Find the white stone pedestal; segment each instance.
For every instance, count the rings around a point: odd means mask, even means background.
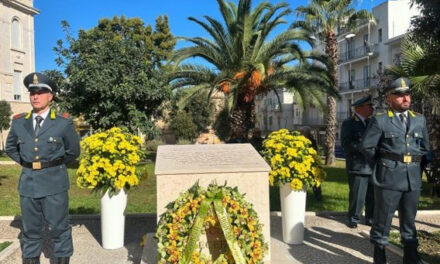
[[[160,216],[165,210],[165,206],[176,199],[180,194],[188,189],[198,181],[200,185],[206,187],[211,183],[215,182],[220,185],[227,183],[227,185],[232,187],[237,186],[240,192],[246,194],[245,199],[252,204],[259,217],[259,221],[263,226],[263,234],[266,242],[269,246],[269,251],[264,261],[270,260],[270,220],[269,197],[269,187],[268,174],[270,168],[256,150],[249,144],[220,144],[218,145],[167,145],[159,146],[156,159],[155,173],[157,177],[157,211],[158,221]]]

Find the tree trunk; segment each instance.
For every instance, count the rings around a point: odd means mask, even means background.
[[[326,127],[325,154],[326,158],[325,163],[327,165],[334,166],[336,161],[335,157],[335,153],[336,131],[336,99],[332,96],[328,95],[327,98],[327,103],[328,111],[326,116],[324,117],[326,118],[325,123]]]
[[[242,134],[245,139],[248,139],[248,134],[249,130],[253,128],[255,123],[255,107],[254,100],[248,103],[244,102],[238,102],[234,109],[231,115],[232,131],[233,135]]]
[[[336,120],[336,97],[327,94],[327,113],[325,116],[326,136],[325,145],[325,164],[331,166],[335,165],[335,153],[336,131],[337,127]],[[333,31],[329,31],[325,39],[326,46],[325,47],[325,53],[331,60],[333,67],[329,69],[330,73],[333,78],[333,85],[335,90],[338,91],[338,84],[337,67],[338,53],[337,38]]]

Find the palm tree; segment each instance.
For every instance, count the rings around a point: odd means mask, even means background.
[[[318,96],[319,90],[326,86],[321,86],[309,93],[314,84],[322,82],[319,74],[313,75],[310,71],[322,71],[322,68],[310,66],[306,56],[300,48],[300,40],[310,44],[312,40],[309,33],[303,29],[288,29],[268,40],[269,37],[276,27],[287,22],[282,18],[291,13],[287,3],[281,3],[273,5],[268,2],[262,2],[252,9],[252,0],[240,0],[238,6],[232,2],[227,3],[223,0],[217,0],[223,21],[221,22],[208,16],[204,17],[206,22],[190,17],[189,19],[199,25],[210,35],[211,39],[202,37],[186,38],[181,38],[195,45],[176,50],[171,59],[176,68],[171,77],[171,84],[173,88],[197,87],[194,91],[201,89],[208,89],[211,95],[217,89],[228,96],[231,107],[231,125],[233,132],[239,129],[246,132],[253,128],[255,120],[255,97],[260,94],[265,94],[271,90],[276,91],[280,88],[286,88],[297,91],[303,102],[309,102]],[[200,57],[211,65],[182,64],[183,61],[192,57]]]
[[[338,52],[337,33],[341,28],[354,29],[359,22],[364,19],[373,20],[373,16],[366,10],[361,10],[357,11],[351,7],[352,0],[311,0],[307,6],[300,6],[296,8],[296,12],[299,17],[303,19],[293,23],[292,28],[302,28],[314,33],[314,38],[321,40],[325,45],[325,53],[330,59],[332,66],[329,68],[332,82],[333,90],[338,91],[337,63],[338,59]],[[336,126],[336,99],[334,95],[328,93],[327,98],[327,115],[325,116],[326,134],[325,148],[326,150],[326,165],[333,165],[335,162],[335,152]]]
[[[426,117],[430,140],[430,144],[434,155],[433,155],[431,180],[433,180],[437,194],[440,196],[440,156],[439,152],[440,148],[440,68],[438,58],[430,55],[426,50],[411,39],[411,35],[403,41],[401,48],[402,56],[401,65],[391,67],[386,69],[385,73],[395,79],[401,77],[405,77],[409,78],[412,84],[412,96],[415,107],[422,111]]]

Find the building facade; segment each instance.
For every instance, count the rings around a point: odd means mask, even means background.
[[[278,89],[277,92],[271,91],[266,95],[262,96],[262,95],[257,96],[255,102],[256,108],[256,128],[260,129],[263,136],[266,135],[272,131],[278,130],[282,128],[286,128],[292,130],[302,123],[302,109],[294,99],[294,95],[284,89]]]
[[[338,86],[342,98],[337,103],[337,122],[338,126],[337,139],[337,145],[339,145],[340,129],[343,120],[352,115],[351,103],[366,95],[375,93],[379,79],[379,74],[383,72],[386,67],[399,64],[401,57],[400,45],[410,26],[411,17],[416,16],[420,13],[415,7],[411,8],[409,0],[389,0],[372,8],[372,13],[375,18],[375,23],[368,21],[361,22],[355,31],[347,31],[343,29],[338,32],[339,59],[338,64]],[[311,127],[317,138],[319,144],[323,144],[325,139],[325,120],[323,111],[319,108],[314,106],[310,106],[300,112],[301,116],[292,118],[285,124],[281,123],[286,128],[298,128],[302,126]],[[268,132],[278,129],[276,116],[290,115],[295,99],[291,98],[292,106],[283,106],[283,111],[290,112],[287,114],[279,113],[275,107],[265,106],[274,101],[273,96],[269,95],[257,101],[257,116],[263,116],[272,117],[272,124],[274,124],[273,118],[275,118],[275,125],[270,126],[270,119],[258,126],[266,128]],[[318,49],[323,50],[323,46],[318,44]]]
[[[351,103],[368,94],[375,94],[380,75],[387,67],[400,64],[401,54],[400,47],[402,41],[410,26],[411,17],[418,15],[417,9],[411,8],[409,0],[395,0],[385,2],[372,8],[372,13],[376,20],[375,24],[369,21],[360,24],[356,31],[341,31],[338,36],[339,50],[338,73],[339,85],[339,89],[342,99],[338,102],[337,111],[337,117],[339,128],[344,119],[348,118],[352,113]]]
[[[0,100],[4,100],[10,103],[13,114],[29,111],[31,108],[29,101],[29,96],[26,88],[23,84],[23,78],[31,72],[35,71],[34,27],[34,16],[40,12],[33,7],[33,0],[0,0],[0,94]],[[3,131],[3,138],[7,136],[7,131]]]

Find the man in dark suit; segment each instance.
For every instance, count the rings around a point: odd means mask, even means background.
[[[375,187],[375,205],[373,225],[370,232],[370,240],[374,245],[374,263],[379,264],[386,263],[385,247],[388,243],[388,237],[391,223],[395,210],[399,210],[399,216],[401,239],[404,250],[403,264],[419,264],[423,263],[417,251],[418,243],[415,224],[415,220],[422,182],[422,174],[421,161],[429,150],[429,142],[426,121],[423,115],[414,112],[409,109],[411,101],[409,80],[405,78],[398,78],[385,90],[387,103],[390,107],[386,112],[376,114],[372,119],[365,133],[361,146],[362,152],[375,163],[375,169],[373,175],[373,179]]]
[[[68,197],[69,179],[66,164],[76,159],[80,154],[79,139],[72,122],[67,114],[57,115],[50,105],[56,85],[46,76],[39,73],[32,73],[25,77],[24,82],[30,93],[30,102],[33,108],[32,112],[15,115],[13,119],[6,146],[6,152],[11,158],[22,166],[18,187],[19,192],[22,218],[22,232],[21,241],[23,264],[39,264],[40,260],[44,222],[47,223],[54,245],[55,264],[67,264],[73,252],[71,229],[68,219],[69,215]]]
[[[344,121],[341,128],[341,137],[342,145],[346,154],[346,167],[349,183],[349,193],[348,226],[355,229],[360,221],[363,208],[365,203],[365,224],[371,225],[373,220],[373,212],[374,204],[373,187],[370,182],[370,178],[372,173],[372,168],[371,164],[360,151],[359,147],[369,119],[373,111],[371,100],[371,96],[365,96],[353,103],[354,112],[353,116]]]

